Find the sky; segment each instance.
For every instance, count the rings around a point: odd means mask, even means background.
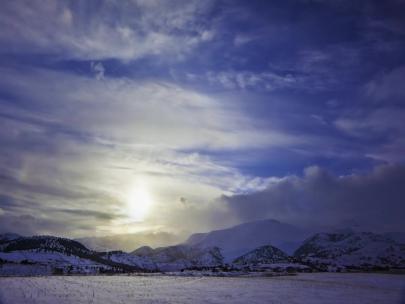
[[[405,231],[405,55],[405,2],[401,0],[375,1],[324,0],[242,1],[215,0],[194,1],[162,0],[28,1],[2,1],[0,7],[0,232],[78,237],[151,232],[181,235],[222,228],[244,222],[270,218],[305,227],[354,227],[375,231]]]

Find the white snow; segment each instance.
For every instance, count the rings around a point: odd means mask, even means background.
[[[219,247],[224,257],[226,262],[230,262],[234,259],[255,249],[261,246],[268,245],[274,246],[290,254],[301,245],[302,241],[310,235],[309,232],[291,225],[279,222],[275,220],[260,220],[239,225],[226,229],[213,231],[208,233],[200,233],[192,235],[185,244],[194,246],[207,247]]]
[[[343,267],[350,266],[362,267],[362,265],[381,266],[390,266],[405,267],[405,245],[401,245],[386,237],[377,234],[365,232],[352,232],[337,234],[319,233],[307,240],[297,251],[297,255],[305,261],[315,263],[321,263]]]
[[[156,264],[147,257],[144,257],[138,256],[123,252],[110,252],[103,254],[101,257],[105,259],[110,260],[114,262],[140,267],[141,268],[151,270],[157,270],[157,268]]]
[[[25,303],[38,304],[62,304],[73,303],[77,304],[92,303],[104,304],[127,303],[252,303],[338,303],[355,304],[371,303],[375,304],[404,303],[405,297],[405,277],[401,275],[375,274],[364,274],[311,273],[294,276],[259,278],[176,277],[162,276],[70,276],[7,278],[0,278],[0,304],[21,304]]]
[[[131,253],[139,259],[143,258],[148,259],[154,266],[154,268],[145,268],[150,270],[157,268],[162,271],[177,271],[185,268],[198,267],[211,267],[223,264],[223,258],[219,249],[214,247],[206,247],[202,248],[197,246],[192,246],[181,244],[181,245],[162,247],[154,249],[142,247]]]
[[[20,262],[25,260],[30,262],[46,264],[62,266],[67,266],[71,265],[78,266],[103,266],[103,265],[90,260],[81,258],[73,255],[69,255],[57,252],[46,252],[38,250],[20,250],[22,251],[6,252],[0,252],[0,259],[13,262]]]

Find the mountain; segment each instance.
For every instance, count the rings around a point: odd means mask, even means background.
[[[89,252],[89,250],[79,242],[73,240],[51,236],[35,236],[31,237],[25,237],[13,238],[8,241],[0,246],[1,251],[6,252],[32,250],[47,251],[58,252],[66,254],[75,255],[82,255]]]
[[[108,236],[98,237],[91,237],[81,238],[75,239],[87,247],[97,251],[106,251],[117,250],[130,251],[138,247],[146,245],[154,247],[160,247],[174,245],[184,240],[184,236],[174,234],[165,232],[153,232],[145,231],[147,232],[142,232],[127,234],[120,234]]]
[[[270,245],[274,246],[290,254],[294,252],[295,249],[299,247],[304,239],[309,236],[309,232],[289,224],[282,223],[275,220],[269,219],[258,221],[250,222],[232,227],[227,229],[213,231],[208,233],[203,233],[193,234],[185,243],[185,245],[203,247],[219,247],[227,263],[242,255],[261,246]]]
[[[73,273],[135,272],[142,271],[172,271],[197,267],[209,267],[222,265],[223,258],[218,248],[198,248],[193,246],[181,245],[157,248],[143,247],[132,253],[126,253],[122,251],[97,252],[89,249],[79,242],[74,240],[50,236],[42,236],[24,237],[8,235],[1,238],[0,249],[0,274],[22,275],[26,274],[35,275],[42,275],[54,273],[62,274]]]
[[[144,246],[132,252],[131,254],[138,257],[149,258],[156,266],[159,270],[166,271],[170,271],[179,270],[187,268],[200,267],[208,267],[219,266],[223,264],[223,257],[218,247],[209,247],[201,248],[196,246],[182,245],[177,245],[175,246],[163,247],[154,249]]]
[[[348,232],[346,233],[320,233],[316,234],[305,241],[302,246],[298,248],[294,254],[296,258],[304,262],[312,265],[319,269],[325,270],[342,269],[356,269],[405,268],[405,245],[400,244],[385,236],[369,232]]]
[[[76,241],[69,239],[50,236],[34,236],[32,237],[23,237],[15,238],[0,244],[0,259],[2,264],[17,264],[44,267],[50,271],[57,271],[63,273],[94,273],[106,271],[115,271],[119,272],[134,271],[138,271],[142,269],[141,265],[127,264],[104,258],[98,253],[90,250],[80,243]]]
[[[192,235],[185,243],[173,246],[153,248],[148,246],[141,247],[130,253],[119,251],[107,251],[97,252],[74,240],[52,236],[40,236],[26,237],[10,233],[0,235],[0,275],[34,275],[84,273],[119,273],[126,272],[177,271],[185,269],[206,269],[220,266],[224,269],[241,269],[251,271],[299,271],[378,270],[405,269],[405,245],[395,241],[393,237],[400,238],[402,234],[387,234],[381,235],[369,232],[357,232],[351,229],[337,230],[326,233],[318,233],[306,239],[291,257],[283,248],[293,248],[308,233],[290,225],[271,220],[263,220],[244,224],[226,229]]]
[[[252,264],[263,264],[284,263],[288,263],[290,260],[289,256],[281,250],[273,246],[269,245],[265,245],[255,249],[237,258],[232,262],[235,264],[245,265]]]
[[[13,233],[3,233],[5,234],[0,234],[0,244],[8,242],[12,240],[18,239],[18,238],[22,237],[21,235]]]
[[[145,271],[157,271],[159,270],[156,264],[149,257],[145,256],[139,256],[124,252],[120,251],[112,251],[110,252],[104,252],[98,253],[98,256],[106,260],[122,264],[129,265],[141,268]]]
[[[405,244],[405,233],[403,232],[387,232],[389,233],[384,233],[384,237],[385,236],[400,244]]]

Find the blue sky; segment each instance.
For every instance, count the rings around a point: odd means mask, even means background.
[[[349,222],[373,230],[404,230],[399,214],[404,216],[402,184],[404,179],[405,117],[403,80],[405,76],[405,22],[403,1],[222,1],[47,1],[14,1],[1,4],[0,21],[0,123],[1,167],[0,204],[1,230],[25,233],[49,233],[70,236],[99,235],[143,231],[166,231],[181,234],[223,227],[249,220],[272,218],[303,225],[313,222],[322,227],[329,225],[341,226]],[[373,192],[376,188],[387,189],[383,198]],[[365,216],[361,212],[368,207],[371,211]]]

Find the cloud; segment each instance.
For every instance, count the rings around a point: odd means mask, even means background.
[[[2,103],[0,114],[0,143],[3,147],[0,162],[2,170],[0,192],[4,197],[0,199],[0,205],[6,214],[17,221],[19,216],[28,214],[36,219],[26,230],[32,229],[32,233],[44,233],[49,223],[71,221],[64,232],[73,236],[91,234],[96,230],[104,234],[132,232],[131,227],[135,229],[174,229],[179,214],[194,216],[201,216],[199,222],[192,218],[177,229],[190,230],[208,229],[209,225],[216,225],[212,211],[216,209],[213,200],[223,193],[244,193],[264,188],[268,183],[267,179],[241,173],[229,159],[226,163],[209,156],[210,152],[241,151],[252,147],[257,148],[293,144],[297,139],[277,130],[268,132],[257,128],[253,120],[240,109],[237,104],[163,81],[143,81],[124,78],[106,78],[102,81],[71,73],[24,67],[24,74],[18,69],[2,69],[3,76],[0,82],[0,87],[10,93]],[[137,180],[143,180],[152,190],[155,202],[150,217],[141,223],[132,223],[127,214],[128,195]],[[178,197],[187,197],[187,209],[178,202]]]
[[[367,82],[361,86],[360,95],[350,108],[340,114],[334,122],[336,128],[348,135],[367,146],[365,153],[367,157],[380,161],[392,163],[404,161],[404,154],[405,144],[403,140],[405,133],[403,126],[403,122],[405,119],[405,111],[403,107],[405,96],[402,83],[405,76],[405,70],[404,66],[399,66],[387,72],[381,72],[374,75]]]
[[[385,133],[389,133],[393,135],[397,132],[402,132],[402,122],[405,117],[405,111],[402,109],[394,107],[382,107],[370,111],[354,113],[350,116],[342,117],[336,121],[336,126],[341,129],[355,136],[367,136],[380,135]]]
[[[76,235],[86,235],[92,231],[94,236],[95,232],[107,233],[103,230],[96,232],[95,225],[97,226],[98,222],[90,217],[64,216],[56,216],[52,213],[54,217],[50,216],[35,216],[28,214],[20,214],[16,215],[5,212],[4,214],[0,214],[0,233],[4,233],[11,232],[27,236],[36,235],[56,235],[64,237],[73,237]]]
[[[119,216],[123,216],[122,214],[118,215],[113,214],[109,212],[105,212],[93,210],[73,209],[58,209],[54,210],[50,210],[50,212],[55,213],[70,214],[81,217],[89,218],[93,217],[99,220],[111,220],[116,218]]]
[[[275,62],[271,61],[257,70],[238,69],[232,70],[212,70],[207,72],[203,75],[190,73],[186,73],[185,80],[192,82],[199,82],[203,81],[214,87],[221,87],[231,91],[236,90],[240,90],[263,91],[270,92],[283,90],[288,92],[297,91],[301,91],[313,93],[334,90],[337,88],[342,88],[346,85],[350,85],[353,78],[348,76],[358,73],[361,69],[361,59],[360,52],[355,45],[343,45],[337,44],[332,46],[321,48],[310,48],[299,51],[290,58]]]
[[[162,231],[166,229],[207,230],[240,221],[238,212],[229,214],[229,206],[214,199],[223,194],[229,197],[260,197],[260,193],[283,186],[293,205],[301,194],[295,187],[303,188],[322,171],[309,168],[304,178],[291,175],[311,163],[324,164],[341,172],[378,163],[393,163],[403,161],[404,141],[401,81],[402,67],[390,68],[402,58],[401,21],[386,17],[396,22],[381,22],[360,4],[335,5],[298,3],[296,22],[291,22],[290,4],[242,3],[229,4],[215,1],[103,0],[94,2],[45,0],[40,2],[26,1],[10,1],[3,5],[0,14],[1,73],[0,84],[0,204],[2,216],[11,218],[4,223],[19,225],[27,215],[27,230],[39,233],[56,230],[75,236],[90,234],[94,231],[104,234],[131,232],[146,229]],[[154,200],[151,213],[143,222],[136,222],[128,216],[128,196],[139,181],[146,184]],[[325,172],[324,181],[339,181],[338,177]],[[363,32],[372,33],[374,28],[380,34],[375,40]],[[253,217],[254,210],[246,210],[246,219]],[[365,83],[363,90],[358,96],[358,87]],[[379,6],[370,3],[370,11]]]
[[[403,219],[405,215],[405,208],[403,202],[405,195],[405,189],[399,186],[405,184],[405,167],[401,165],[382,165],[374,168],[372,172],[365,174],[354,174],[342,176],[337,176],[319,167],[307,167],[302,177],[291,175],[276,180],[263,191],[244,195],[227,196],[223,198],[227,205],[239,218],[242,222],[247,221],[266,218],[274,218],[282,221],[309,226],[341,227],[348,222],[355,222],[365,230],[388,231],[405,231],[405,227]]]
[[[279,74],[268,71],[269,72],[259,72],[261,73],[246,71],[210,71],[206,73],[205,79],[211,86],[221,86],[226,89],[231,90],[258,90],[271,91],[281,89],[303,89],[307,80],[300,76],[287,73],[288,74]],[[201,80],[201,77],[193,77],[189,80]]]
[[[29,100],[36,105],[37,109],[44,109],[39,116],[35,114],[35,110],[28,112],[13,106],[3,106],[2,111],[3,115],[30,122],[37,126],[41,124],[56,130],[78,136],[89,136],[95,140],[112,141],[116,143],[136,144],[145,146],[152,145],[169,148],[184,149],[206,148],[211,149],[242,149],[246,148],[285,145],[297,142],[298,138],[278,130],[261,130],[256,127],[252,118],[243,113],[236,103],[223,97],[219,101],[216,97],[190,90],[168,82],[158,81],[140,81],[123,78],[115,78],[101,83],[89,78],[68,73],[37,69],[26,70],[24,74],[8,69],[2,69],[2,73],[7,76],[0,81],[0,86],[9,90],[14,97],[22,102]]]
[[[91,62],[90,65],[91,70],[95,76],[96,79],[99,80],[104,79],[105,68],[101,62]]]
[[[0,15],[0,25],[3,29],[0,34],[0,43],[8,45],[8,49],[18,53],[25,53],[28,49],[29,53],[53,54],[59,57],[86,60],[117,59],[125,61],[138,59],[147,56],[170,56],[180,58],[186,54],[200,43],[212,39],[213,34],[203,17],[209,13],[211,5],[210,1],[186,1],[173,1],[169,3],[165,1],[101,1],[91,4],[84,1],[78,1],[67,2],[46,0],[39,2],[26,1],[12,2],[3,5]]]
[[[359,110],[353,110],[351,114],[345,115],[337,119],[334,123],[337,128],[347,134],[356,139],[357,141],[369,146],[365,150],[365,156],[391,163],[404,161],[404,154],[405,144],[403,140],[405,133],[403,126],[403,122],[405,119],[405,111],[401,107],[388,105],[379,107],[375,109]]]
[[[405,100],[405,92],[403,84],[403,81],[405,77],[405,66],[401,66],[394,69],[375,78],[366,84],[364,89],[367,97],[376,102],[387,104],[404,104]]]
[[[236,47],[238,47],[246,44],[250,42],[262,38],[259,36],[257,36],[245,34],[238,34],[236,35],[235,36],[233,42]]]

